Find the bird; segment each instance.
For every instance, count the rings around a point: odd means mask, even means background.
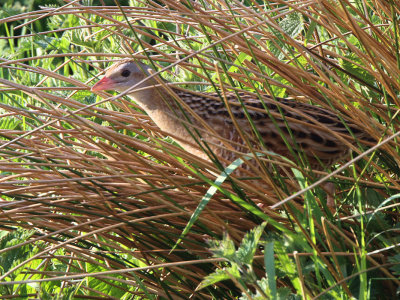
[[[320,170],[335,163],[349,154],[351,146],[355,144],[357,140],[367,139],[369,134],[351,122],[344,123],[333,111],[317,106],[297,101],[293,99],[272,97],[266,94],[256,94],[246,91],[202,92],[189,91],[152,76],[154,70],[147,65],[129,58],[113,64],[106,72],[103,78],[90,88],[93,92],[109,90],[120,92],[126,92],[149,116],[159,128],[176,139],[178,143],[187,151],[206,160],[211,160],[210,155],[205,149],[211,150],[214,155],[221,157],[228,161],[232,161],[238,157],[238,153],[247,153],[249,143],[255,147],[265,149],[286,157],[293,158],[293,154],[302,153],[308,162],[310,167]],[[332,199],[328,200],[332,206]]]

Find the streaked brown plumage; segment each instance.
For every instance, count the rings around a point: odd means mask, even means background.
[[[207,159],[207,155],[198,147],[192,136],[194,127],[214,153],[231,162],[237,155],[227,148],[218,137],[211,133],[207,125],[224,139],[231,141],[236,151],[247,153],[248,151],[242,138],[232,120],[229,111],[216,93],[197,93],[170,86],[167,87],[154,79],[148,79],[127,93],[138,105],[142,107],[160,129],[175,137],[179,138],[178,142],[188,151],[194,154]],[[245,104],[251,118],[260,134],[267,149],[285,156],[291,157],[289,150],[281,136],[283,134],[288,142],[296,151],[300,150],[304,152],[312,167],[321,169],[321,164],[328,166],[347,155],[349,148],[334,132],[349,141],[353,141],[347,128],[334,113],[322,108],[286,99],[278,98],[276,102],[270,96],[262,96],[262,100],[250,93],[241,92],[237,94]],[[99,82],[92,87],[92,91],[107,90],[113,90],[124,92],[149,76],[149,67],[143,64],[132,61],[123,61],[113,65]],[[229,104],[230,109],[239,127],[246,133],[246,137],[251,141],[255,141],[255,134],[234,92],[222,93]],[[347,124],[353,134],[358,140],[367,137],[364,132],[352,124]],[[182,100],[183,106],[178,105],[177,98]],[[271,113],[275,121],[269,116],[265,107]],[[191,109],[201,120],[193,116]],[[252,145],[260,145],[257,141]]]

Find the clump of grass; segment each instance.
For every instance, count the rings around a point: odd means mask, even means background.
[[[0,66],[1,103],[0,160],[2,196],[0,222],[4,230],[0,258],[11,263],[4,265],[0,285],[3,294],[77,295],[156,298],[236,298],[243,294],[246,298],[298,295],[304,298],[353,296],[365,299],[374,297],[384,290],[394,296],[399,285],[396,256],[398,211],[397,206],[399,159],[396,133],[400,130],[397,116],[399,87],[398,4],[377,0],[373,7],[362,1],[321,1],[312,4],[305,2],[268,1],[261,5],[256,2],[219,1],[179,2],[169,0],[160,2],[133,1],[130,7],[83,6],[73,1],[60,8],[49,8],[0,19],[6,29]],[[338,169],[340,165],[329,166],[325,172],[311,171],[308,165],[296,165],[267,155],[245,162],[252,165],[273,164],[275,168],[248,168],[248,179],[234,174],[220,185],[214,183],[222,167],[187,153],[167,137],[127,98],[94,95],[87,90],[104,68],[120,58],[135,58],[160,68],[171,66],[162,76],[191,90],[208,91],[233,89],[284,97],[328,108],[340,117],[361,127],[377,140],[391,139],[330,178],[337,186],[337,211],[332,215],[325,205],[325,194],[319,186],[305,191],[317,178]],[[188,232],[182,235],[192,215],[201,204],[205,206]],[[301,195],[275,209],[270,207],[301,190]],[[204,196],[213,184],[217,191],[206,205]],[[348,161],[366,151],[360,143]],[[212,241],[214,257],[205,241]],[[46,24],[46,29],[38,30],[37,23]],[[292,171],[283,176],[282,168]],[[39,283],[37,290],[28,284]],[[19,227],[30,231],[15,231]]]

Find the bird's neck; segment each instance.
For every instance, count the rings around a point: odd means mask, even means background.
[[[174,98],[170,93],[172,91],[168,91],[164,88],[160,87],[155,87],[140,92],[136,92],[128,95],[149,115],[149,116],[159,128],[174,138],[178,137],[181,139],[176,141],[188,151],[206,159],[206,155],[197,147],[193,147],[196,143],[193,139],[191,134],[188,132],[188,128],[194,126],[198,129],[203,127],[191,116],[189,112],[182,112],[182,108],[179,107]],[[188,143],[181,142],[186,140]]]
[[[156,124],[160,128],[165,131],[171,131],[170,127],[172,123],[177,123],[176,119],[180,119],[177,113],[179,114],[179,109],[176,104],[174,100],[172,95],[164,88],[159,86],[157,87],[150,87],[143,89],[138,90],[129,94],[129,95],[150,117]]]

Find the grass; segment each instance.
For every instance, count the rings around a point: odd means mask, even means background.
[[[321,1],[317,3],[278,1],[253,2],[222,1],[179,2],[166,0],[161,2],[131,1],[131,6],[96,6],[92,3],[65,2],[61,8],[50,7],[13,15],[11,7],[5,6],[2,12],[0,46],[0,152],[1,231],[0,244],[0,295],[7,296],[54,298],[105,297],[112,299],[211,299],[262,299],[269,298],[372,299],[395,298],[399,291],[398,220],[399,168],[398,133],[399,85],[398,1]],[[297,155],[293,162],[251,146],[244,154],[262,152],[257,158],[242,163],[248,164],[246,178],[233,173],[223,182],[215,182],[223,170],[220,164],[205,161],[183,150],[155,126],[129,98],[108,94],[94,95],[88,90],[112,60],[133,57],[162,70],[162,77],[194,91],[220,91],[222,100],[226,90],[245,90],[258,94],[265,93],[327,108],[336,113],[344,122],[357,124],[376,140],[385,141],[372,149],[356,143],[349,158],[322,171],[311,170],[307,162]],[[320,185],[312,186],[319,178],[334,182],[337,188],[335,213],[326,208],[326,195]],[[207,196],[211,186],[215,191]]]

